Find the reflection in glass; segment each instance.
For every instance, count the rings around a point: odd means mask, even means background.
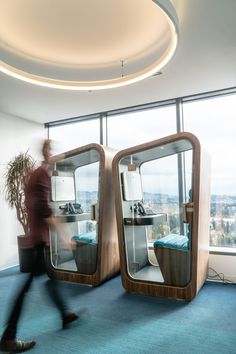
[[[167,239],[176,239],[178,243],[184,241],[187,251],[183,266],[189,268],[187,274],[183,282],[190,282],[190,255],[189,250],[191,242],[191,227],[189,219],[186,221],[183,215],[183,208],[186,204],[192,202],[192,183],[193,155],[192,144],[187,140],[183,139],[160,146],[152,148],[126,156],[119,163],[122,203],[122,209],[124,224],[124,235],[127,270],[129,275],[134,279],[158,282],[167,282],[166,277],[162,270],[157,258],[155,247],[157,240],[163,241]]]
[[[51,240],[51,260],[54,267],[60,269],[71,271],[75,271],[84,274],[91,274],[95,273],[97,265],[97,248],[98,240],[97,233],[98,207],[98,195],[99,173],[100,164],[99,163],[99,155],[97,151],[92,149],[64,159],[56,163],[54,174],[52,177],[52,205],[55,216],[60,223],[67,241],[71,245],[71,249],[66,248],[60,241],[60,239],[55,232],[51,232],[50,238]]]

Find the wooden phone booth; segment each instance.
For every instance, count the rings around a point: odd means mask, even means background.
[[[67,243],[72,246],[69,248],[64,246],[60,239],[59,235],[54,231],[50,231],[50,246],[47,251],[48,274],[52,277],[61,280],[80,283],[84,283],[95,286],[101,283],[119,272],[120,268],[117,231],[115,216],[115,210],[112,186],[111,164],[114,153],[111,149],[106,148],[98,144],[90,144],[67,152],[63,154],[56,156],[56,161],[52,175],[52,199],[51,204],[54,210],[55,217],[59,223],[60,229],[66,239]]]
[[[115,189],[116,209],[121,265],[122,282],[125,289],[130,292],[188,300],[193,299],[205,281],[208,273],[209,243],[210,178],[210,166],[208,154],[204,153],[197,138],[192,133],[180,133],[123,150],[117,153],[113,160],[113,176]]]

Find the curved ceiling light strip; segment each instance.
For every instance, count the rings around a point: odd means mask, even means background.
[[[169,0],[152,0],[162,11],[168,22],[171,33],[171,39],[168,47],[162,56],[153,63],[142,70],[136,72],[136,73],[125,75],[121,77],[109,80],[91,81],[70,81],[53,79],[48,77],[40,76],[29,73],[18,69],[0,61],[0,71],[8,75],[23,81],[40,86],[58,89],[82,91],[91,91],[108,89],[126,86],[145,79],[160,71],[172,58],[176,50],[178,42],[179,32],[177,15],[175,9]]]

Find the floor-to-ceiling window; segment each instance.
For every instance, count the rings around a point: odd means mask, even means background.
[[[163,106],[158,106],[154,108],[125,113],[108,115],[107,118],[107,134],[108,138],[107,145],[114,148],[121,149],[129,147],[143,143],[176,133],[176,108],[174,103]]]
[[[212,163],[211,188],[210,245],[225,248],[236,248],[236,166],[234,162],[234,151],[236,151],[236,140],[234,136],[236,117],[236,94],[234,89],[227,92],[215,92],[202,95],[198,97],[186,97],[175,100],[129,108],[123,110],[106,112],[92,116],[78,118],[74,124],[72,119],[60,126],[60,122],[47,125],[49,129],[49,137],[56,142],[56,154],[65,151],[90,143],[100,143],[119,150],[143,143],[176,133],[177,128],[191,132],[198,137],[203,148],[207,150],[211,156]],[[181,107],[183,113],[181,122],[177,122],[182,116],[176,113],[181,111]]]
[[[49,130],[49,138],[53,140],[54,144],[53,145],[54,150],[54,154],[65,152],[72,149],[86,145],[90,143],[100,143],[100,120],[98,116],[97,118],[72,122],[67,124],[63,123],[62,125],[52,125]]]
[[[235,137],[236,125],[236,94],[230,94],[206,99],[194,100],[183,102],[183,112],[184,130],[192,132],[198,137],[203,148],[207,150],[211,157],[211,205],[210,228],[210,246],[232,247],[236,247],[236,165],[235,161],[236,141]]]

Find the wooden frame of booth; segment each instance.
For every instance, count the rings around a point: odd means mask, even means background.
[[[119,151],[114,157],[112,169],[115,189],[116,211],[120,254],[122,283],[124,288],[128,291],[134,293],[139,293],[154,296],[160,296],[185,300],[189,301],[194,298],[206,280],[208,273],[209,251],[209,227],[210,205],[210,160],[208,155],[202,149],[199,140],[191,133],[184,132],[175,134],[153,141]],[[188,284],[181,286],[177,286],[173,284],[135,279],[129,275],[125,248],[124,219],[122,209],[122,197],[119,164],[121,160],[126,157],[152,148],[161,146],[172,142],[176,142],[182,139],[186,139],[191,142],[193,151],[193,166],[192,189],[193,193],[192,198],[194,210],[192,216],[190,254],[190,280]],[[162,260],[162,268],[165,267],[165,260]],[[166,262],[166,272],[169,266]]]
[[[55,279],[78,283],[82,283],[94,286],[96,286],[115,275],[120,271],[120,262],[118,246],[117,227],[115,217],[115,213],[114,196],[111,192],[113,188],[111,167],[114,154],[114,150],[110,149],[98,144],[89,144],[72,150],[59,155],[55,156],[55,160],[59,162],[63,160],[92,150],[96,150],[100,156],[99,161],[99,181],[98,220],[97,237],[98,241],[97,246],[97,263],[95,272],[92,274],[82,273],[81,272],[55,268],[52,263],[50,251],[50,247],[47,248],[46,256],[47,262],[47,271],[49,276]]]

